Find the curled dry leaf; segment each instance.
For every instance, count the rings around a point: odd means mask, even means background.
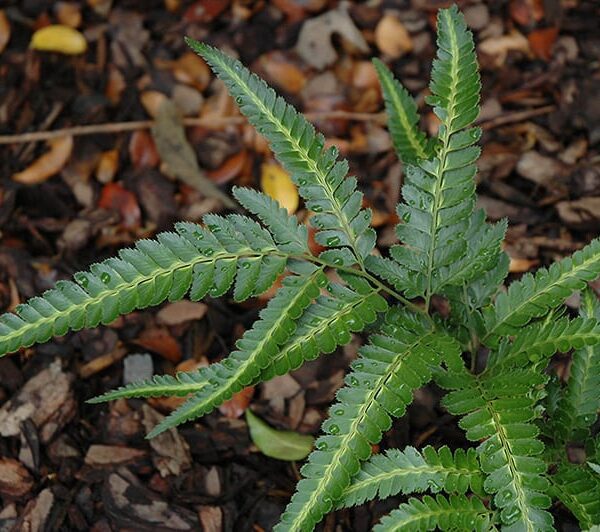
[[[272,198],[278,201],[280,205],[287,209],[291,215],[297,210],[299,202],[299,198],[297,189],[295,185],[292,181],[289,174],[279,165],[275,163],[264,163],[261,168],[261,187],[264,192]]]
[[[11,33],[11,27],[8,19],[4,11],[5,10],[0,10],[0,53],[2,53],[8,43],[10,39]]]
[[[109,183],[103,187],[98,206],[105,209],[116,211],[120,214],[123,227],[130,229],[139,227],[141,219],[141,212],[136,197],[131,191],[127,190],[117,183]]]
[[[96,178],[99,182],[104,183],[111,182],[114,178],[118,169],[119,161],[119,153],[118,149],[112,149],[102,153],[95,172]]]
[[[379,22],[375,30],[375,41],[379,49],[386,55],[393,59],[398,59],[413,49],[413,45],[411,37],[407,30],[400,20],[395,16],[391,14],[386,14]]]
[[[2,457],[0,460],[0,496],[16,498],[26,495],[30,491],[33,486],[33,479],[26,468],[22,464],[16,460]]]
[[[508,53],[512,51],[520,52],[529,55],[530,53],[530,48],[528,40],[518,31],[515,30],[508,34],[498,37],[491,37],[481,42],[478,47],[480,53],[491,58],[491,65],[496,68],[503,66],[506,60]]]
[[[151,135],[146,130],[139,130],[134,132],[131,136],[129,144],[129,154],[133,164],[136,169],[145,168],[152,168],[157,166],[160,161],[160,157],[153,139]]]
[[[157,320],[161,323],[168,326],[179,325],[186,322],[200,320],[205,316],[208,309],[207,305],[201,302],[196,302],[185,300],[171,303],[162,308],[157,315]]]
[[[33,162],[31,165],[21,172],[13,174],[12,180],[22,184],[31,185],[42,183],[57,173],[64,167],[72,153],[73,143],[73,136],[66,136],[48,140],[49,150]]]
[[[295,64],[281,51],[276,50],[263,55],[259,58],[259,68],[264,74],[265,79],[285,91],[291,94],[296,94],[303,89],[306,83],[306,77],[300,68]]]
[[[550,28],[537,29],[528,34],[528,39],[531,50],[535,56],[545,61],[549,61],[552,57],[552,50],[555,42],[558,36],[558,27],[548,27]]]
[[[367,52],[370,48],[348,13],[346,3],[342,3],[339,7],[306,21],[301,29],[296,47],[296,51],[306,63],[320,70],[333,64],[337,59],[337,53],[331,42],[332,35],[336,34],[341,36],[362,52]]]
[[[192,85],[202,92],[208,85],[211,78],[211,73],[209,67],[203,59],[193,52],[190,51],[185,53],[175,61],[171,63],[174,77],[180,82]]]
[[[78,55],[84,53],[87,49],[87,42],[84,36],[80,32],[75,29],[65,25],[57,24],[59,25],[50,25],[38,30],[33,34],[30,45],[31,48],[36,50],[62,53],[68,55]]]

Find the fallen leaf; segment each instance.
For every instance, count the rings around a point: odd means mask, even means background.
[[[28,471],[19,461],[9,458],[2,457],[0,460],[0,496],[15,498],[22,497],[28,493],[33,486],[33,479]]]
[[[172,91],[172,99],[179,111],[185,116],[194,116],[198,115],[204,102],[204,99],[201,93],[194,87],[182,84],[176,84]]]
[[[201,172],[194,150],[187,140],[181,118],[174,103],[165,98],[159,108],[155,124],[152,129],[152,134],[160,157],[168,172],[201,192],[207,197],[216,197],[226,206],[233,209],[237,205]]]
[[[13,530],[32,531],[38,531],[47,530],[53,526],[49,524],[51,516],[51,512],[54,506],[55,498],[51,488],[46,488],[39,493],[36,498],[30,500],[20,512],[19,518]]]
[[[397,17],[388,13],[379,22],[375,30],[375,41],[380,51],[386,55],[393,59],[398,59],[413,49],[413,44],[410,35],[405,27]]]
[[[229,6],[230,0],[199,0],[188,7],[183,16],[183,20],[186,22],[210,22],[220,15]]]
[[[337,53],[331,42],[332,35],[336,34],[341,36],[352,44],[360,51],[366,53],[369,49],[368,45],[361,33],[356,26],[347,11],[347,3],[341,3],[339,7],[305,21],[301,29],[296,47],[296,52],[308,64],[320,70],[335,63],[337,59]]]
[[[160,106],[167,97],[166,95],[159,91],[152,90],[148,90],[141,93],[140,100],[142,105],[150,117],[154,118],[158,115],[158,111]]]
[[[195,86],[198,90],[202,91],[207,87],[210,82],[211,76],[211,70],[203,59],[193,52],[187,51],[175,61],[170,63],[173,69],[173,74],[177,81]]]
[[[520,52],[527,55],[531,53],[528,40],[522,34],[515,30],[510,33],[499,37],[491,37],[481,42],[478,47],[479,52],[491,58],[493,67],[498,68],[504,65],[508,53],[512,51]]]
[[[178,325],[190,321],[200,320],[205,316],[208,309],[207,305],[201,302],[196,302],[185,300],[180,301],[168,304],[157,313],[157,321],[168,326]]]
[[[96,466],[114,465],[137,461],[145,457],[146,453],[145,451],[138,449],[113,445],[104,445],[96,444],[90,446],[87,452],[84,460],[85,464],[92,466]]]
[[[152,168],[157,166],[160,161],[160,157],[156,145],[151,135],[146,130],[136,130],[131,136],[129,144],[129,153],[131,161],[136,169],[145,168]]]
[[[144,330],[139,337],[132,341],[133,343],[148,350],[153,352],[174,363],[180,362],[182,356],[181,347],[177,341],[165,327],[158,327],[154,326]]]
[[[219,411],[228,418],[233,419],[237,419],[245,412],[249,405],[254,393],[254,387],[250,386],[233,395],[232,398],[226,401],[219,407]]]
[[[535,23],[540,21],[544,16],[543,0],[511,0],[509,7],[509,12],[512,19],[519,24],[523,26],[530,26]]]
[[[95,172],[96,179],[100,182],[105,184],[111,182],[114,178],[118,169],[119,159],[119,149],[111,149],[102,153]]]
[[[557,159],[552,158],[542,155],[536,151],[532,150],[524,153],[520,158],[516,166],[516,171],[523,177],[539,185],[548,186],[557,181],[564,175],[566,170],[564,164]]]
[[[76,28],[80,26],[82,21],[81,8],[77,3],[60,1],[55,3],[54,8],[57,19],[61,24],[72,28]]]
[[[287,209],[291,215],[297,210],[299,202],[298,192],[296,186],[292,181],[290,175],[279,165],[275,163],[264,163],[261,168],[261,189],[269,196],[279,202],[281,206]]]
[[[559,31],[557,27],[548,27],[550,28],[537,29],[528,34],[528,39],[531,50],[535,56],[545,61],[549,61],[552,57],[552,49],[556,40]]]
[[[306,77],[300,68],[295,64],[280,50],[276,50],[262,55],[259,59],[259,68],[262,72],[264,78],[282,90],[292,94],[296,94],[302,90],[306,83]]]
[[[597,231],[600,226],[600,197],[583,197],[578,200],[561,202],[556,205],[558,213],[563,222],[570,227],[581,230],[588,230]]]
[[[539,260],[535,259],[531,259],[510,257],[509,272],[514,273],[522,273],[528,271],[539,264]]]
[[[31,185],[42,183],[57,173],[64,167],[72,153],[73,143],[73,136],[65,136],[48,140],[49,151],[42,155],[23,171],[13,174],[12,179],[22,184]]]
[[[258,447],[261,452],[267,456],[281,460],[288,461],[302,460],[311,452],[314,440],[312,436],[308,435],[304,435],[291,431],[276,430],[271,427],[261,419],[252,413],[251,409],[246,409],[246,418],[253,443]]]
[[[62,53],[68,55],[78,55],[84,53],[87,49],[87,42],[84,36],[77,30],[68,26],[59,24],[57,25],[50,25],[37,30],[33,35],[29,47],[36,50]]]
[[[111,64],[108,67],[108,77],[104,93],[107,99],[115,106],[120,102],[122,93],[127,88],[127,84],[121,71],[115,66]]]
[[[225,160],[225,162],[218,168],[207,172],[207,176],[214,182],[218,184],[223,184],[228,182],[238,176],[243,169],[248,159],[246,150],[242,150]]]
[[[141,211],[138,204],[137,199],[131,191],[127,190],[117,183],[108,183],[103,187],[99,201],[98,206],[105,209],[115,211],[120,214],[123,227],[130,229],[135,228],[140,226],[141,218]]]
[[[0,53],[2,53],[9,41],[11,36],[11,27],[8,19],[6,15],[4,10],[0,10]]]

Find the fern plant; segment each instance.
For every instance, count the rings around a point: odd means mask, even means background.
[[[369,324],[370,336],[354,361],[311,453],[301,471],[303,477],[275,530],[300,532],[311,530],[332,510],[396,495],[415,495],[380,521],[375,530],[502,530],[535,532],[554,529],[551,504],[562,504],[586,527],[600,524],[599,440],[593,427],[600,405],[600,304],[586,284],[600,276],[600,240],[595,240],[572,256],[511,283],[505,292],[500,288],[508,272],[508,259],[501,246],[507,223],[489,224],[475,205],[475,178],[481,131],[472,125],[479,113],[480,81],[472,37],[456,6],[438,12],[438,53],[433,65],[429,102],[440,121],[439,135],[429,139],[418,127],[417,106],[381,61],[374,62],[382,87],[394,147],[405,168],[396,244],[387,258],[373,252],[376,236],[355,177],[347,177],[348,165],[314,128],[268,86],[236,60],[207,45],[188,40],[190,47],[205,59],[222,80],[251,124],[269,141],[276,157],[292,176],[309,211],[322,252],[314,255],[308,245],[307,229],[270,198],[252,189],[236,188],[232,193],[251,215],[205,216],[203,225],[184,223],[96,265],[0,317],[0,354],[6,354],[65,333],[110,322],[120,315],[166,301],[222,296],[232,289],[235,302],[259,295],[284,274],[282,286],[226,359],[201,370],[134,383],[89,400],[93,403],[131,397],[184,396],[188,400],[153,429],[148,437],[209,413],[242,389],[285,373],[344,344]],[[448,392],[442,402],[474,445],[466,449],[392,449],[372,457],[373,447],[412,401],[414,390],[433,380]],[[573,350],[570,374],[564,386],[550,377],[549,362],[554,353]],[[567,317],[560,308],[574,291],[582,292],[580,318]],[[588,463],[571,464],[565,449],[575,444],[587,449]],[[450,316],[436,315],[430,301],[434,294],[449,300]]]

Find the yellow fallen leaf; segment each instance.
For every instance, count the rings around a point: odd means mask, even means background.
[[[72,136],[65,136],[52,139],[48,141],[49,150],[34,161],[31,165],[21,172],[13,174],[12,180],[27,185],[33,185],[41,183],[60,171],[65,165],[71,154],[73,146],[73,140]]]
[[[77,55],[85,52],[87,48],[87,42],[84,36],[80,32],[73,28],[63,25],[49,25],[38,30],[34,33],[31,40],[30,47],[37,50],[46,51],[57,52],[69,55]]]
[[[278,201],[282,207],[286,208],[291,215],[297,210],[299,202],[299,198],[296,186],[292,181],[288,173],[282,167],[275,163],[263,163],[261,170],[261,187],[264,192],[272,198]]]

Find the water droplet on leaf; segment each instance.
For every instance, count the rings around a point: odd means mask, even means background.
[[[331,237],[326,240],[326,245],[329,246],[336,246],[340,244],[340,238],[336,236],[332,237]]]

